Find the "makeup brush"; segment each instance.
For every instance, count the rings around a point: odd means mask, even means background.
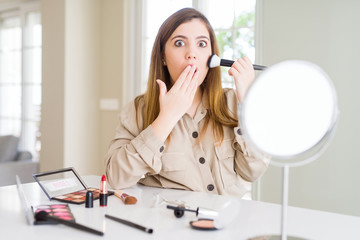
[[[216,54],[212,54],[214,55],[211,55],[208,61],[208,67],[211,68],[217,67],[220,66],[231,67],[235,61],[231,60],[221,59]],[[254,71],[255,70],[264,70],[267,68],[264,66],[253,64]]]
[[[104,232],[99,231],[86,226],[80,224],[73,221],[69,221],[58,218],[50,215],[46,212],[45,211],[41,211],[35,214],[35,219],[38,221],[51,221],[63,224],[74,228],[92,233],[102,236],[104,235]]]
[[[116,196],[122,200],[125,205],[129,205],[136,204],[137,202],[137,198],[133,196],[131,196],[119,190],[116,190],[115,192],[115,196]]]

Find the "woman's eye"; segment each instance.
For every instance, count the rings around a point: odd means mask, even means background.
[[[199,44],[199,46],[203,48],[207,46],[207,42],[205,41],[200,41]]]
[[[175,46],[180,47],[184,46],[184,42],[182,40],[178,40],[175,42]]]

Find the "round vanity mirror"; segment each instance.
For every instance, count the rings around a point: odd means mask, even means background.
[[[272,164],[283,167],[283,193],[281,231],[281,240],[288,240],[287,231],[288,180],[289,167],[301,166],[318,158],[325,150],[334,131],[338,115],[336,91],[328,75],[317,65],[305,61],[291,60],[279,63],[268,68],[257,78],[249,89],[242,104],[239,104],[239,123],[248,146],[256,152],[270,156]],[[279,236],[265,237],[261,236],[253,239],[280,239]],[[288,239],[302,239],[301,237],[291,236]]]
[[[261,74],[254,82],[247,94],[241,107],[240,114],[240,124],[247,141],[256,151],[267,154],[273,158],[273,162],[275,161],[283,164],[292,163],[326,142],[324,140],[330,136],[335,125],[338,113],[337,108],[337,99],[335,90],[331,81],[325,72],[314,64],[308,62],[296,60],[292,60],[279,63],[270,67]]]

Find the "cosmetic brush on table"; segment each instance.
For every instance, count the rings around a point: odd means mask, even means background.
[[[133,196],[131,196],[119,190],[116,190],[115,192],[115,196],[116,196],[122,200],[125,205],[129,205],[136,204],[137,202],[137,198]]]
[[[49,215],[48,213],[44,211],[41,211],[35,214],[35,219],[39,221],[51,221],[59,223],[81,230],[101,236],[105,235],[104,234],[104,232],[100,231],[97,230],[81,224],[77,223],[73,221],[70,221],[58,218],[54,216]]]

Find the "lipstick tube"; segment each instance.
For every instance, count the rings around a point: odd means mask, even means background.
[[[104,207],[107,206],[107,200],[108,194],[107,185],[106,176],[104,175],[102,175],[102,177],[100,185],[100,194],[99,198],[100,202],[100,207]]]

